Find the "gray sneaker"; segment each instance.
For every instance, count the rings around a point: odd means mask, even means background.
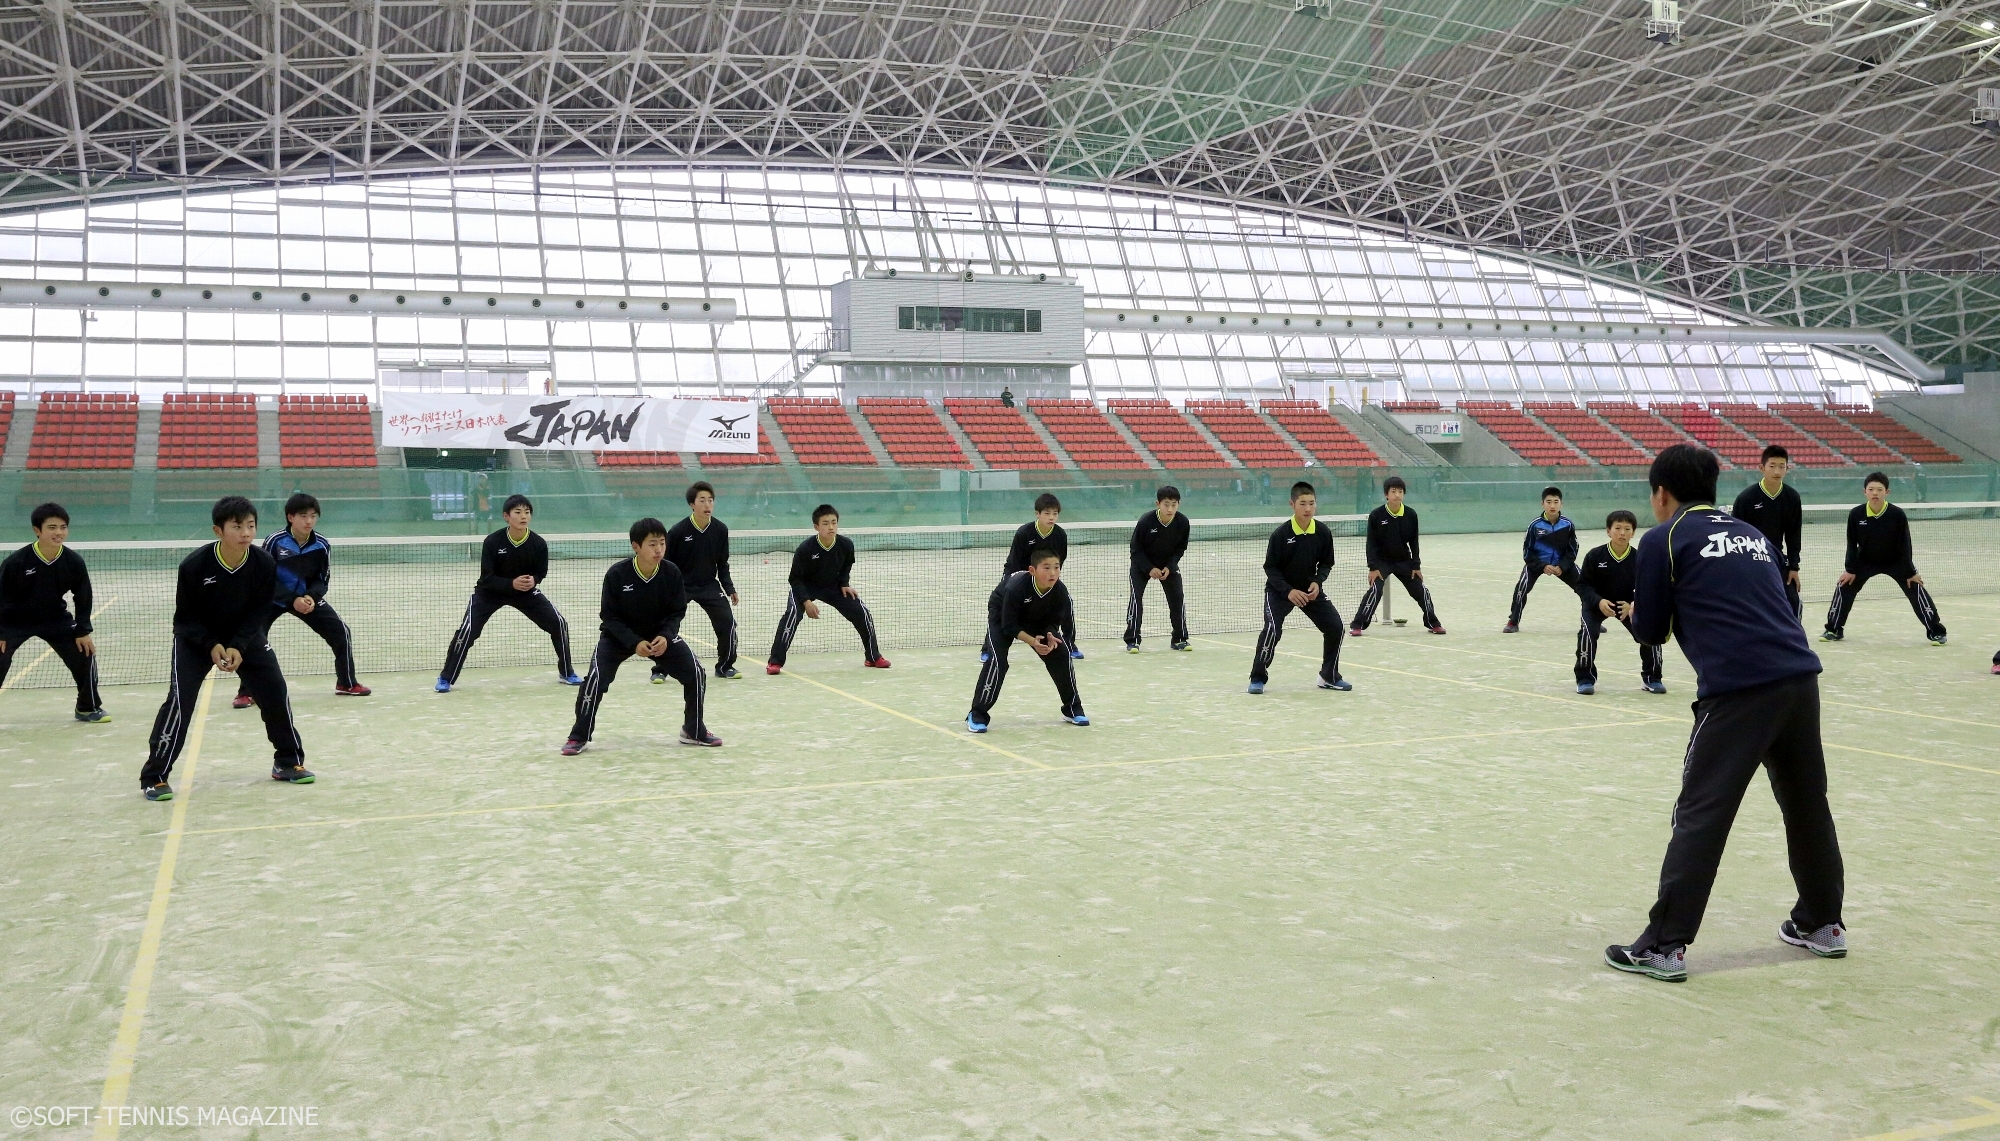
[[[1605,950],[1605,961],[1609,966],[1622,971],[1642,974],[1655,979],[1668,982],[1683,982],[1687,979],[1683,946],[1645,952],[1638,952],[1627,946],[1612,945]]]
[[[1824,958],[1844,958],[1847,952],[1844,929],[1836,924],[1827,924],[1808,934],[1801,935],[1794,922],[1788,919],[1782,923],[1779,931],[1780,937],[1786,943],[1806,949],[1815,955]]]

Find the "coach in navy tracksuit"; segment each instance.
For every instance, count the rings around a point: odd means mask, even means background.
[[[1576,562],[1579,546],[1574,523],[1562,514],[1563,495],[1559,487],[1544,488],[1542,495],[1542,512],[1530,525],[1525,533],[1523,546],[1524,568],[1515,588],[1508,620],[1503,633],[1516,633],[1530,593],[1544,575],[1558,578],[1574,591],[1578,584]]]
[[[292,495],[285,505],[287,527],[269,535],[262,546],[276,561],[276,590],[273,602],[273,620],[289,612],[304,621],[333,651],[336,674],[336,694],[346,696],[368,696],[372,691],[358,682],[353,656],[351,631],[325,598],[330,585],[330,544],[314,529],[321,510],[317,499],[301,491]],[[239,691],[232,703],[234,708],[245,708],[255,703],[247,677],[239,680]]]
[[[1671,633],[1697,674],[1695,722],[1683,764],[1683,785],[1672,815],[1672,832],[1648,926],[1632,945],[1607,947],[1605,960],[1614,967],[1669,981],[1685,980],[1684,948],[1696,938],[1728,835],[1748,785],[1760,766],[1766,767],[1783,817],[1790,865],[1799,898],[1779,937],[1823,957],[1845,956],[1841,913],[1845,875],[1830,808],[1820,726],[1819,663],[1786,598],[1779,550],[1756,527],[1713,506],[1719,465],[1712,451],[1692,445],[1673,445],[1657,455],[1649,475],[1654,513],[1661,522],[1641,542],[1632,629],[1641,642],[1662,645]]]

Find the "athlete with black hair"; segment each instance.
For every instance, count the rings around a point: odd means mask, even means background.
[[[81,556],[67,546],[70,517],[62,505],[51,502],[38,505],[29,515],[35,539],[0,563],[0,684],[5,682],[13,658],[29,638],[41,638],[70,671],[77,693],[74,718],[86,723],[106,723],[111,719],[101,706],[92,623],[93,595],[88,571]],[[75,603],[74,616],[65,602],[65,595]]]
[[[724,741],[707,730],[704,719],[706,673],[678,631],[689,604],[680,569],[667,557],[669,531],[664,523],[651,517],[634,522],[628,533],[633,555],[610,566],[603,580],[600,607],[600,635],[587,674],[577,696],[573,726],[560,752],[567,757],[584,752],[593,734],[600,704],[624,662],[634,656],[651,660],[656,677],[661,672],[681,682],[684,692],[684,716],[678,743],[683,745],[719,748]]]
[[[1016,642],[1026,643],[1041,659],[1061,699],[1061,713],[1066,722],[1083,727],[1089,724],[1078,694],[1074,666],[1064,646],[1060,625],[1070,606],[1066,589],[1060,581],[1062,562],[1054,550],[1038,549],[1028,557],[1029,569],[1011,574],[989,594],[987,642],[993,650],[980,671],[966,728],[974,734],[986,733],[1009,668],[1009,652]]]
[[[1168,605],[1170,622],[1170,648],[1179,652],[1193,650],[1187,625],[1180,562],[1189,545],[1191,531],[1189,519],[1179,511],[1182,496],[1177,486],[1165,485],[1156,490],[1156,508],[1138,520],[1131,536],[1127,619],[1123,640],[1128,653],[1137,653],[1141,644],[1145,593],[1148,583],[1158,581]]]
[[[1606,620],[1618,621],[1629,633],[1638,561],[1633,555],[1632,539],[1636,531],[1637,516],[1623,509],[1611,511],[1606,520],[1607,543],[1591,549],[1579,563],[1577,591],[1583,605],[1574,668],[1577,694],[1592,695],[1598,678],[1595,657]],[[1658,695],[1667,692],[1663,682],[1663,652],[1660,646],[1639,642],[1640,670],[1643,688]]]
[[[1844,639],[1844,627],[1857,595],[1870,578],[1880,575],[1891,577],[1904,593],[1931,643],[1940,646],[1947,644],[1947,631],[1913,561],[1913,542],[1907,517],[1900,507],[1888,502],[1889,478],[1880,471],[1870,473],[1864,480],[1865,501],[1851,510],[1847,522],[1847,547],[1844,572],[1837,579],[1836,589],[1830,603],[1822,641],[1838,641]]]
[[[333,652],[336,675],[335,695],[368,696],[373,691],[358,682],[352,648],[352,634],[347,625],[324,599],[330,585],[330,543],[315,531],[321,508],[315,497],[302,491],[291,495],[284,508],[287,527],[268,535],[262,547],[277,563],[277,588],[273,603],[272,621],[287,613],[297,616],[324,641]],[[241,709],[256,703],[246,678],[242,678],[231,707]]]
[[[1785,587],[1796,616],[1803,622],[1803,606],[1800,583],[1802,524],[1802,501],[1797,490],[1784,483],[1789,467],[1789,453],[1782,445],[1772,444],[1763,448],[1759,480],[1741,491],[1732,506],[1732,514],[1750,523],[1782,550]]]
[[[1299,480],[1290,490],[1292,518],[1275,529],[1269,540],[1263,567],[1265,578],[1263,627],[1258,639],[1247,692],[1263,694],[1286,617],[1294,609],[1301,610],[1323,635],[1323,653],[1317,684],[1320,689],[1347,691],[1353,686],[1339,675],[1339,659],[1343,628],[1338,612],[1324,594],[1324,584],[1335,563],[1334,543],[1329,529],[1316,523],[1316,496],[1313,484]]]
[[[831,605],[854,627],[862,642],[864,666],[887,669],[892,665],[881,653],[872,615],[851,583],[851,572],[857,558],[852,540],[838,534],[839,513],[831,504],[820,504],[811,514],[816,535],[803,541],[795,550],[788,578],[790,588],[787,603],[776,632],[765,672],[772,675],[781,673],[801,619],[819,619],[819,604]]]
[[[277,585],[276,559],[256,544],[256,508],[243,496],[229,496],[218,501],[210,512],[216,540],[185,557],[178,569],[173,617],[169,691],[157,714],[150,738],[150,751],[139,778],[146,799],[165,802],[174,796],[167,779],[183,747],[199,694],[211,668],[240,675],[255,697],[274,755],[273,780],[298,784],[314,783],[316,775],[303,767],[304,749],[293,720],[285,678],[267,640]]]
[[[1439,619],[1422,572],[1419,551],[1419,522],[1417,512],[1405,504],[1407,485],[1401,477],[1392,475],[1383,482],[1384,505],[1373,509],[1367,518],[1365,548],[1369,585],[1357,607],[1348,634],[1361,637],[1370,626],[1389,577],[1393,576],[1421,607],[1424,626],[1433,634],[1442,635],[1446,632]]]
[[[1542,511],[1526,530],[1523,546],[1524,568],[1516,585],[1508,618],[1502,633],[1516,633],[1530,594],[1544,576],[1556,577],[1574,591],[1577,585],[1575,561],[1579,546],[1574,524],[1562,514],[1563,496],[1560,487],[1548,486],[1541,492]]]
[[[690,513],[666,534],[667,557],[679,571],[689,601],[701,607],[709,621],[717,644],[716,677],[733,680],[743,676],[736,668],[738,652],[738,628],[734,608],[741,602],[729,568],[729,529],[712,515],[716,497],[712,484],[698,480],[685,491]],[[664,659],[656,656],[650,678],[654,684],[664,684],[671,676]]]
[[[1053,551],[1065,565],[1068,558],[1067,534],[1058,522],[1062,509],[1059,497],[1044,491],[1033,501],[1035,519],[1019,527],[1013,535],[1003,568],[1002,583],[1014,574],[1029,569],[1029,558],[1035,550]],[[1065,616],[1061,630],[1069,657],[1080,660],[1085,656],[1078,643],[1075,617],[1072,604],[1072,610]],[[991,644],[982,644],[980,661],[990,661]]]
[[[1712,451],[1681,443],[1660,451],[1648,473],[1656,525],[1640,545],[1631,626],[1639,641],[1658,646],[1673,636],[1697,674],[1695,722],[1683,761],[1682,787],[1672,813],[1672,830],[1647,928],[1632,944],[1607,946],[1604,959],[1614,968],[1676,983],[1686,979],[1685,950],[1698,933],[1723,851],[1744,794],[1759,767],[1766,769],[1783,817],[1790,869],[1798,891],[1797,903],[1778,931],[1781,940],[1829,959],[1847,954],[1842,918],[1844,870],[1830,807],[1820,725],[1819,662],[1786,600],[1777,549],[1757,528],[1713,506],[1719,465]]]
[[[502,513],[507,525],[486,537],[481,547],[481,572],[462,621],[449,646],[446,662],[434,688],[438,693],[448,693],[455,687],[468,655],[491,617],[502,607],[514,607],[550,636],[556,654],[558,678],[566,685],[581,685],[583,679],[573,671],[568,625],[562,613],[538,588],[549,572],[547,543],[530,529],[534,507],[526,495],[513,494],[504,503]]]

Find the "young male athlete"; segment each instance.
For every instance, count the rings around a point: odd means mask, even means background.
[[[1633,555],[1632,541],[1638,520],[1632,512],[1620,509],[1609,513],[1606,522],[1607,543],[1589,550],[1579,565],[1577,591],[1583,607],[1577,642],[1575,667],[1576,693],[1592,695],[1598,676],[1595,657],[1606,620],[1618,621],[1629,633],[1638,561]],[[1645,690],[1663,695],[1663,649],[1658,645],[1640,641],[1640,674]]]
[[[716,677],[735,680],[743,675],[736,669],[738,650],[738,631],[734,609],[740,600],[729,569],[729,534],[727,526],[713,517],[715,490],[707,481],[696,481],[685,492],[690,514],[666,533],[667,557],[678,569],[689,600],[700,607],[708,617],[717,644]],[[663,684],[671,675],[663,658],[655,656],[651,677],[653,684]]]
[[[468,655],[491,617],[502,607],[513,607],[549,634],[556,653],[558,678],[566,685],[580,685],[583,681],[573,671],[568,624],[558,608],[538,588],[548,573],[548,549],[545,541],[530,529],[534,507],[526,495],[513,494],[504,503],[502,513],[507,525],[486,537],[481,549],[481,574],[472,593],[461,624],[450,643],[445,663],[434,690],[447,694],[456,685]]]
[[[1401,477],[1392,475],[1383,482],[1385,504],[1372,510],[1368,516],[1365,549],[1369,585],[1355,613],[1348,634],[1361,637],[1371,623],[1389,577],[1393,576],[1421,607],[1425,628],[1435,635],[1446,633],[1437,615],[1422,572],[1419,551],[1419,524],[1417,512],[1405,505],[1407,485]]]
[[[628,531],[633,555],[610,566],[603,580],[600,608],[600,633],[584,683],[578,692],[574,724],[560,752],[566,757],[582,753],[592,737],[601,700],[612,685],[622,664],[633,656],[651,660],[656,677],[661,670],[681,683],[684,691],[684,715],[679,744],[719,748],[723,740],[708,731],[704,722],[706,674],[678,630],[689,601],[679,568],[667,558],[669,531],[659,519],[649,518],[636,521]]]
[[[1562,514],[1563,495],[1559,487],[1545,487],[1541,497],[1542,511],[1527,529],[1523,544],[1524,569],[1514,591],[1509,617],[1502,633],[1516,633],[1530,593],[1544,576],[1557,577],[1574,591],[1576,584],[1576,558],[1579,546],[1574,524]]]
[[[872,615],[849,580],[856,557],[853,541],[838,534],[839,513],[830,504],[816,506],[812,516],[816,534],[802,542],[795,551],[788,577],[790,588],[787,604],[778,626],[767,665],[767,674],[781,674],[790,645],[803,618],[819,619],[819,604],[831,605],[854,627],[862,642],[864,666],[887,669],[892,664],[881,654]]]
[[[1012,575],[1028,569],[1029,556],[1036,550],[1051,550],[1066,564],[1068,556],[1067,534],[1058,522],[1061,511],[1060,501],[1054,494],[1043,492],[1034,501],[1035,519],[1022,525],[1013,535],[1003,569],[1002,582]],[[1069,656],[1075,660],[1085,657],[1078,643],[1074,607],[1064,618],[1061,630]],[[991,659],[991,645],[983,644],[981,654],[982,663]]]
[[[1009,668],[1008,655],[1016,641],[1027,644],[1041,659],[1060,697],[1062,717],[1072,725],[1089,725],[1078,694],[1073,661],[1065,651],[1060,625],[1071,604],[1060,578],[1062,561],[1053,550],[1039,549],[1029,556],[1029,569],[1012,574],[991,592],[988,603],[988,640],[993,652],[981,668],[967,721],[969,732],[984,733],[989,729],[991,710],[998,700]]]
[[[1864,482],[1865,502],[1853,508],[1848,517],[1846,563],[1830,604],[1822,640],[1835,642],[1844,638],[1844,627],[1857,596],[1870,577],[1889,575],[1903,591],[1931,643],[1942,647],[1947,641],[1947,631],[1913,561],[1913,544],[1908,520],[1901,508],[1888,502],[1889,478],[1880,471],[1869,473]]]
[[[1803,622],[1803,606],[1800,584],[1802,521],[1802,502],[1797,490],[1784,484],[1789,467],[1788,450],[1774,443],[1763,448],[1759,480],[1741,491],[1733,504],[1732,514],[1752,524],[1774,544],[1782,548],[1784,583],[1796,616]]]
[[[1340,676],[1338,663],[1343,634],[1340,615],[1324,594],[1324,584],[1336,559],[1330,530],[1316,523],[1316,496],[1313,484],[1301,480],[1292,485],[1290,495],[1293,517],[1276,528],[1269,539],[1265,561],[1264,622],[1257,644],[1247,692],[1263,694],[1286,617],[1294,609],[1302,610],[1323,635],[1323,650],[1317,685],[1321,689],[1348,691],[1353,686]]]
[[[111,719],[101,706],[91,617],[94,599],[88,572],[82,557],[66,546],[70,519],[64,507],[51,501],[35,508],[29,517],[36,539],[0,563],[0,684],[5,682],[13,658],[29,638],[41,638],[67,667],[77,688],[75,719],[90,723],[105,723]],[[74,617],[64,602],[66,594],[76,605]]]
[[[277,564],[272,555],[255,545],[257,518],[254,506],[240,495],[219,500],[210,513],[216,540],[187,556],[179,565],[173,616],[169,690],[152,728],[149,754],[139,778],[146,799],[165,802],[174,796],[167,779],[184,745],[201,687],[211,668],[242,676],[256,700],[274,755],[273,780],[299,784],[313,783],[316,775],[303,767],[304,749],[294,724],[285,680],[266,636],[275,612],[271,605],[277,589]]]
[[[1785,597],[1778,551],[1755,527],[1713,507],[1719,464],[1712,451],[1683,443],[1662,450],[1651,465],[1652,510],[1659,523],[1640,544],[1631,628],[1640,641],[1658,646],[1673,636],[1697,674],[1695,722],[1684,757],[1682,787],[1671,816],[1672,830],[1649,923],[1635,942],[1606,948],[1609,966],[1671,982],[1685,981],[1685,949],[1697,935],[1728,836],[1746,789],[1760,766],[1766,769],[1783,817],[1790,867],[1799,895],[1790,917],[1779,926],[1780,939],[1830,959],[1846,955],[1841,913],[1845,873],[1830,809],[1820,727],[1819,662]]]
[[[330,583],[330,545],[315,529],[321,511],[317,499],[300,491],[291,496],[285,506],[286,528],[267,536],[263,548],[277,563],[277,588],[273,603],[272,621],[289,612],[302,620],[332,649],[336,671],[336,695],[369,696],[373,690],[357,682],[350,629],[325,599]],[[255,704],[247,679],[242,677],[231,707],[241,709]]]
[[[1177,651],[1193,650],[1186,622],[1183,582],[1178,564],[1189,546],[1190,522],[1179,510],[1182,496],[1177,488],[1167,484],[1156,491],[1156,508],[1137,520],[1131,537],[1127,621],[1123,639],[1128,653],[1137,653],[1141,643],[1145,592],[1149,582],[1158,581],[1168,605],[1170,622],[1170,648]]]

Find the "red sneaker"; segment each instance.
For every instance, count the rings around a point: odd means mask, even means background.
[[[581,753],[587,747],[587,743],[574,739],[568,739],[562,746],[560,752],[562,756],[575,756]]]
[[[1349,637],[1358,637],[1365,636],[1365,629],[1350,627],[1347,632]]]
[[[358,683],[350,687],[344,687],[336,686],[335,695],[364,697],[372,694],[372,690],[366,686]]]
[[[767,675],[779,675],[782,671],[782,667],[775,663],[767,663],[766,668]]]
[[[251,707],[255,704],[255,700],[252,695],[239,693],[232,701],[232,709],[243,709]]]
[[[1441,626],[1429,627],[1429,632],[1435,635],[1446,635],[1446,629]]]
[[[868,668],[886,669],[891,668],[891,664],[886,657],[879,657],[871,661],[867,661],[864,665]]]

